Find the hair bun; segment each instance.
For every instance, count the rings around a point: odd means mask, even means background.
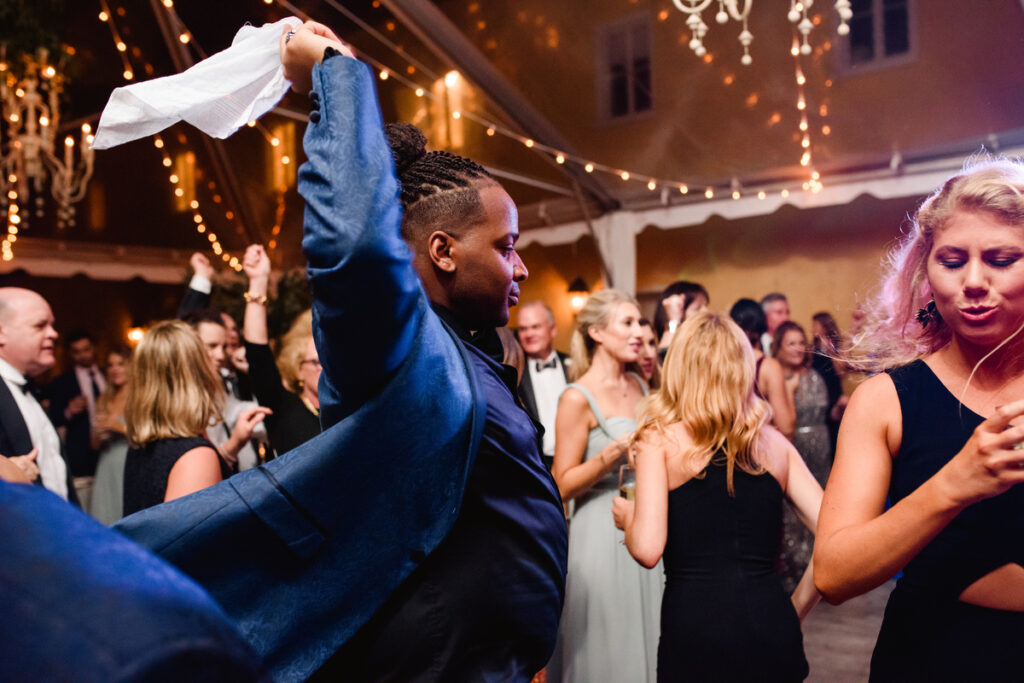
[[[409,123],[401,122],[386,124],[385,130],[395,163],[397,176],[401,176],[404,172],[408,168],[426,155],[426,148],[427,140],[424,134],[415,126]]]

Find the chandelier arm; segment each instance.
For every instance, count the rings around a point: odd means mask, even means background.
[[[688,6],[683,4],[684,0],[673,0],[673,4],[682,12],[688,14],[698,14],[709,7],[713,0],[700,0],[700,4],[695,6]],[[697,0],[686,0],[692,2]]]
[[[744,0],[743,10],[740,12],[738,9],[738,0],[725,0],[725,5],[733,19],[740,21],[746,21],[752,8],[752,0]]]

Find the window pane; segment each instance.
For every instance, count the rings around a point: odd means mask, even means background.
[[[624,65],[611,66],[610,73],[609,92],[610,116],[624,116],[630,112],[629,107],[628,79]]]
[[[874,20],[872,0],[852,0],[851,7],[853,14],[849,24],[850,29],[849,38],[851,64],[858,64],[871,61],[875,58],[874,39]]]
[[[634,111],[645,111],[651,109],[652,104],[651,97],[651,76],[650,61],[647,57],[634,60],[634,72],[633,91]]]
[[[884,54],[888,56],[902,54],[909,51],[909,24],[908,9],[906,0],[884,0],[883,6]]]

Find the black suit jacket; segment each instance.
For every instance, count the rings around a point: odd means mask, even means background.
[[[539,418],[535,395],[528,366],[523,372],[519,390],[520,397],[525,408],[535,423],[539,423]],[[569,371],[570,358],[568,354],[556,351],[562,366],[567,383],[571,381]],[[528,357],[526,361],[527,366],[536,360]]]
[[[9,389],[6,382],[0,379],[0,454],[10,457],[25,455],[33,449],[33,444],[25,421],[16,402]],[[62,451],[61,455],[65,458],[67,473],[68,500],[74,504],[80,505],[75,490],[70,466],[68,466],[67,459]],[[41,480],[37,478],[36,483],[41,485]]]
[[[74,368],[58,376],[49,386],[50,408],[50,420],[57,427],[65,427],[64,445],[66,458],[71,468],[73,476],[91,476],[95,473],[99,453],[91,447],[91,426],[89,413],[86,409],[69,419],[65,418],[65,411],[71,400],[82,395]]]

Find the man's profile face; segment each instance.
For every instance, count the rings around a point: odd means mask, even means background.
[[[221,325],[205,321],[198,323],[196,331],[207,353],[212,371],[219,376],[219,369],[226,360],[226,329]]]
[[[528,278],[528,271],[514,248],[518,237],[518,215],[514,202],[499,185],[488,184],[479,188],[485,216],[484,222],[467,229],[463,237],[457,239],[452,251],[457,267],[449,295],[454,313],[473,329],[504,326],[509,321],[509,307],[518,303],[520,282]]]
[[[525,352],[529,357],[543,360],[549,356],[552,350],[552,344],[557,331],[547,312],[541,305],[530,305],[520,310],[518,316],[518,330],[520,342]]]
[[[55,364],[54,347],[58,335],[54,327],[54,318],[48,303],[39,295],[28,290],[19,290],[4,295],[7,305],[0,319],[0,356],[26,377],[34,377],[48,370]]]
[[[83,338],[72,342],[69,346],[69,352],[73,362],[77,366],[87,368],[91,367],[95,361],[95,354],[92,342],[87,338]]]

